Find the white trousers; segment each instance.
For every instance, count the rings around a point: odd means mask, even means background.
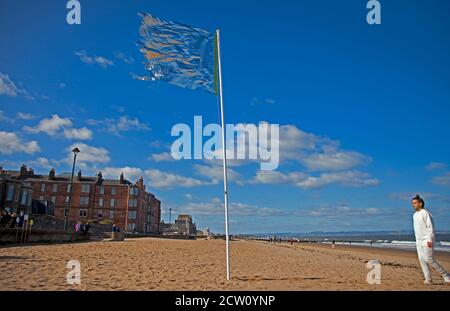
[[[428,247],[427,242],[417,242],[416,244],[419,261],[424,275],[425,279],[430,281],[432,280],[430,271],[429,266],[431,266],[442,276],[448,275],[447,271],[435,260],[434,255],[434,241],[433,244],[433,248]]]

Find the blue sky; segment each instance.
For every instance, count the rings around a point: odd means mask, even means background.
[[[0,166],[15,170],[22,162],[45,174],[52,166],[59,172],[70,171],[70,147],[77,144],[81,150],[79,166],[86,175],[100,171],[113,178],[123,171],[131,181],[143,175],[150,190],[162,199],[163,217],[168,219],[168,209],[192,214],[199,227],[208,227],[217,232],[223,232],[222,186],[219,166],[203,161],[168,161],[166,155],[174,138],[170,136],[171,127],[178,123],[193,124],[194,115],[202,115],[205,123],[218,122],[216,98],[205,92],[188,90],[167,84],[136,81],[131,74],[143,74],[143,59],[136,44],[140,22],[138,12],[145,11],[156,16],[213,31],[219,27],[222,34],[223,74],[227,123],[256,123],[264,121],[281,125],[281,166],[270,175],[261,173],[255,164],[232,166],[230,190],[231,233],[332,231],[347,230],[412,230],[409,197],[417,192],[424,194],[439,231],[450,229],[450,47],[450,3],[444,0],[434,1],[432,7],[425,1],[382,1],[382,24],[370,26],[366,22],[366,1],[225,1],[110,1],[81,1],[82,24],[70,26],[66,22],[65,1],[8,1],[0,2]]]

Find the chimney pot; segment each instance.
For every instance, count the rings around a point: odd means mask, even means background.
[[[51,180],[55,179],[55,169],[52,168],[49,172],[49,179]]]

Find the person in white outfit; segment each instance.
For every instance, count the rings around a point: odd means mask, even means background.
[[[432,266],[444,279],[444,283],[450,283],[450,274],[435,260],[434,255],[435,236],[433,220],[431,213],[425,209],[425,201],[417,194],[412,200],[412,206],[416,211],[413,216],[414,228],[418,257],[425,279],[424,284],[431,284],[432,280],[429,266]]]

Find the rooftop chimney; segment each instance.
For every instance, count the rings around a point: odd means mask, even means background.
[[[55,169],[52,168],[49,172],[49,180],[54,180],[55,178]]]
[[[20,176],[26,176],[27,172],[27,166],[23,164],[20,168]]]
[[[120,176],[120,184],[123,184],[124,182],[124,178],[123,171]]]
[[[97,176],[97,184],[99,184],[99,185],[103,183],[103,179],[102,174],[100,171]]]
[[[82,178],[82,173],[80,169],[78,172],[78,177],[77,175],[78,180],[81,180]]]

